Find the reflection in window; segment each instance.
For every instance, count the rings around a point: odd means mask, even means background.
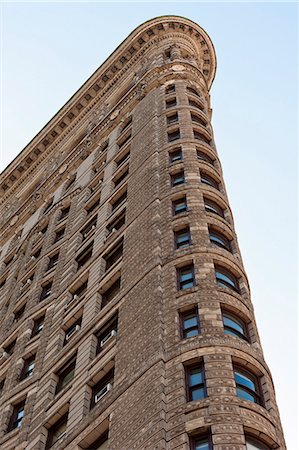
[[[188,368],[187,369],[188,391],[188,400],[191,401],[196,400],[200,400],[206,397],[206,393],[204,373],[203,365],[202,364],[198,364],[198,365]]]
[[[215,267],[216,282],[218,286],[223,287],[227,287],[234,290],[234,291],[239,292],[239,286],[237,278],[230,272],[224,268],[222,267]]]
[[[259,390],[259,386],[258,379],[252,374],[248,372],[238,368],[234,368],[234,374],[236,385],[237,396],[241,399],[256,403],[261,404],[261,400]]]
[[[199,334],[200,332],[199,321],[198,316],[198,312],[197,308],[194,308],[193,310],[181,313],[181,318],[182,336],[183,338],[187,338],[195,336]]]
[[[182,290],[187,289],[194,286],[195,284],[194,270],[193,265],[190,265],[190,266],[179,268],[177,272],[178,278],[178,286],[179,290]]]
[[[230,335],[241,338],[241,339],[248,340],[247,336],[247,332],[246,325],[238,318],[226,312],[223,312],[222,317],[223,317],[224,333]]]

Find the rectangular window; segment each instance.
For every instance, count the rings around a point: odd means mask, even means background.
[[[177,148],[169,152],[169,156],[170,162],[171,164],[178,161],[182,161],[183,159],[182,149],[181,148]]]
[[[130,158],[130,151],[128,151],[124,153],[120,158],[116,159],[117,168],[118,167],[120,167],[123,163],[127,162]]]
[[[109,233],[109,234],[117,231],[125,224],[126,214],[126,210],[124,210],[112,221],[108,224],[107,229]]]
[[[63,228],[59,229],[57,232],[56,230],[54,241],[54,243],[56,243],[62,239],[64,235],[65,231],[65,228]]]
[[[87,211],[87,215],[90,215],[99,207],[100,203],[100,197],[95,201],[91,204],[92,205],[87,206],[86,211]]]
[[[6,282],[6,279],[3,279],[0,283],[0,288],[1,290],[4,286]]]
[[[18,322],[21,318],[23,315],[25,311],[26,305],[26,303],[24,303],[18,310],[14,312],[14,323]]]
[[[4,351],[9,355],[12,355],[13,354],[16,343],[16,339],[14,339],[11,343],[4,347]]]
[[[175,97],[172,98],[167,100],[166,101],[166,108],[170,108],[176,106],[177,102]]]
[[[166,87],[165,90],[165,94],[167,94],[175,92],[175,85],[170,85]]]
[[[112,368],[107,374],[104,378],[103,378],[93,387],[92,392],[92,398],[91,407],[94,407],[96,403],[97,403],[112,389],[114,381],[114,368]]]
[[[194,269],[193,265],[191,265],[184,267],[180,268],[177,270],[178,282],[178,289],[180,290],[187,289],[194,286],[195,284]]]
[[[56,388],[56,394],[62,390],[65,386],[73,380],[75,372],[76,360],[76,353],[57,373],[58,378],[58,382]]]
[[[191,438],[190,443],[190,449],[195,450],[213,450],[213,446],[212,444],[211,437],[209,436],[198,436],[200,437]]]
[[[173,210],[173,214],[176,215],[187,211],[187,203],[186,196],[184,196],[172,202]]]
[[[114,211],[121,205],[126,202],[127,196],[127,191],[126,191],[116,199],[111,202],[112,207],[112,211]]]
[[[132,135],[130,131],[129,133],[118,142],[118,145],[119,149],[120,149],[126,145],[129,141],[130,140]]]
[[[36,250],[34,252],[31,256],[31,260],[34,261],[36,261],[39,257],[41,253],[41,249],[42,249],[41,247]]]
[[[57,252],[57,253],[50,257],[48,265],[47,270],[50,270],[56,267],[58,263],[59,257],[59,252]]]
[[[191,243],[191,236],[189,227],[186,227],[184,228],[174,232],[175,240],[175,245],[176,249],[178,249],[186,247],[190,245]]]
[[[48,436],[46,444],[46,449],[48,449],[53,446],[61,439],[65,436],[66,432],[67,426],[68,413],[66,413],[48,430]]]
[[[25,379],[32,376],[35,364],[35,361],[36,355],[34,355],[24,361],[24,363],[20,378],[20,380],[24,380]]]
[[[35,320],[34,321],[34,325],[32,331],[31,338],[36,336],[42,332],[44,326],[44,322],[45,316],[43,316]]]
[[[94,233],[92,232],[96,229],[97,221],[97,216],[96,216],[90,220],[81,231],[82,237],[83,235],[83,240],[87,239],[89,237]]]
[[[121,278],[119,277],[102,295],[102,300],[101,305],[102,309],[104,307],[115,298],[118,293],[119,293],[120,289],[121,282]]]
[[[171,185],[174,187],[179,185],[184,184],[185,180],[184,173],[184,171],[182,171],[172,175],[171,178]]]
[[[118,316],[114,315],[99,331],[96,335],[98,343],[97,348],[97,353],[101,352],[104,347],[116,337],[117,333],[118,325]]]
[[[181,334],[183,339],[195,336],[199,334],[200,332],[199,320],[197,307],[191,310],[183,312],[180,314],[181,324]]]
[[[59,220],[61,221],[65,219],[68,215],[70,210],[70,206],[67,207],[62,209],[61,211]]]
[[[172,142],[176,140],[180,139],[180,131],[178,128],[177,130],[170,132],[167,133],[168,137],[168,142]]]
[[[40,297],[40,301],[41,301],[49,297],[52,293],[52,281],[49,282],[43,286],[42,287],[42,291]]]
[[[127,168],[124,172],[115,179],[114,180],[114,188],[116,189],[127,177],[129,173],[129,169]]]
[[[88,279],[80,285],[73,293],[73,299],[75,300],[81,298],[79,299],[83,299],[86,293],[88,284]]]
[[[13,406],[13,411],[11,416],[10,419],[7,432],[9,432],[13,430],[21,427],[22,421],[24,416],[25,400],[24,400]]]
[[[205,380],[203,364],[199,362],[199,364],[186,368],[187,388],[187,397],[188,401],[200,400],[206,397],[207,395],[206,393]]]
[[[123,250],[123,240],[120,240],[104,257],[104,258],[106,262],[106,271],[108,270],[122,258]]]
[[[72,324],[65,332],[65,339],[64,344],[67,344],[74,335],[80,330],[82,321],[82,316]]]
[[[179,122],[178,121],[178,114],[176,111],[175,113],[168,116],[167,117],[167,124],[169,125],[175,123]]]
[[[77,266],[77,270],[81,269],[88,261],[92,256],[93,246],[93,242],[92,242],[87,246],[86,246],[84,250],[76,257]]]

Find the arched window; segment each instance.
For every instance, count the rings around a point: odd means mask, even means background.
[[[243,339],[247,341],[248,341],[248,334],[246,324],[240,319],[234,315],[225,311],[223,311],[222,316],[223,319],[224,333],[233,336]]]
[[[221,287],[227,287],[234,290],[237,292],[240,292],[238,280],[237,279],[231,272],[224,268],[223,267],[215,266],[215,270],[216,280],[217,285]]]
[[[260,391],[259,381],[257,377],[251,373],[243,369],[238,367],[234,367],[234,377],[235,379],[237,396],[242,399],[258,404],[262,404],[261,398]]]

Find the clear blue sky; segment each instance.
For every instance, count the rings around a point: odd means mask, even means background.
[[[213,123],[217,147],[223,166],[225,179],[244,261],[251,285],[252,299],[266,359],[273,375],[281,415],[289,450],[297,450],[299,446],[296,440],[297,419],[295,408],[297,387],[296,382],[297,330],[296,281],[296,238],[297,234],[296,211],[297,178],[296,173],[297,55],[297,5],[293,3],[205,3],[194,2],[162,3],[157,2],[81,3],[9,3],[2,4],[2,69],[1,102],[2,118],[1,159],[2,169],[7,165],[135,27],[153,17],[166,14],[182,15],[195,21],[207,31],[215,45],[218,67],[212,91]]]

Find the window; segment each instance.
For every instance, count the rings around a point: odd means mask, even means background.
[[[168,142],[170,142],[180,139],[180,130],[178,129],[167,133],[168,137]]]
[[[27,359],[25,359],[23,367],[20,378],[20,380],[23,380],[27,378],[32,376],[35,364],[35,361],[36,355],[34,355]]]
[[[99,206],[100,204],[100,197],[98,197],[96,201],[95,201],[90,205],[86,208],[87,214],[88,215],[92,214]]]
[[[41,253],[41,247],[35,251],[31,256],[31,260],[35,261],[36,260],[38,259]]]
[[[114,211],[122,204],[126,201],[127,197],[127,191],[124,191],[119,197],[111,202],[112,207],[112,211]]]
[[[127,168],[125,171],[116,178],[114,180],[114,188],[117,188],[127,177],[129,173],[129,169]]]
[[[92,396],[91,407],[94,407],[96,403],[97,403],[112,389],[114,381],[114,368],[112,368],[107,374],[104,378],[103,378],[93,387],[92,392]]]
[[[213,177],[209,175],[204,172],[200,172],[201,180],[201,182],[205,184],[215,188],[215,189],[219,190],[219,186],[218,181],[213,178]]]
[[[194,286],[195,284],[194,269],[193,264],[189,266],[180,268],[177,270],[178,282],[178,289],[180,290],[187,289]]]
[[[237,292],[239,292],[239,286],[237,278],[230,272],[226,269],[222,267],[217,266],[217,268],[215,265],[215,269],[216,281],[217,285],[221,287],[227,287],[232,289]]]
[[[172,163],[183,160],[182,148],[177,148],[175,149],[168,153],[170,154],[169,155],[170,163]]]
[[[187,374],[187,389],[188,387],[187,397],[188,401],[200,400],[206,397],[206,392],[204,372],[203,364],[201,363],[196,365],[186,368]]]
[[[0,288],[1,290],[4,286],[6,282],[6,279],[5,279],[1,281],[0,284]]]
[[[184,171],[182,171],[172,175],[171,178],[171,185],[174,187],[184,183],[185,182]]]
[[[56,243],[62,239],[64,235],[65,231],[65,228],[63,228],[59,229],[57,232],[56,230],[54,241],[54,243]]]
[[[41,235],[45,235],[45,233],[46,233],[48,228],[48,224],[42,228],[39,232],[38,234]]]
[[[200,160],[204,161],[212,165],[214,165],[214,161],[210,156],[203,152],[199,150],[197,150],[197,159]]]
[[[197,307],[193,309],[185,312],[180,313],[181,323],[181,334],[183,339],[195,336],[199,334],[200,332],[199,320],[198,316],[198,312]]]
[[[25,311],[26,305],[26,303],[24,303],[18,310],[14,312],[14,323],[18,322],[21,318],[23,315]]]
[[[67,426],[68,413],[66,413],[48,430],[48,436],[46,444],[46,449],[48,449],[53,446],[61,439],[65,436],[66,432]]]
[[[270,450],[270,447],[266,446],[266,445],[259,441],[254,438],[250,437],[246,437],[245,439],[246,443],[246,450]]]
[[[97,353],[99,353],[105,346],[109,342],[117,335],[118,323],[118,317],[119,316],[115,315],[102,327],[96,335],[98,342],[97,349]]]
[[[200,95],[197,90],[192,87],[187,86],[187,92],[188,92],[199,97],[200,97]]]
[[[107,229],[109,233],[110,235],[110,233],[118,231],[125,223],[126,213],[126,211],[124,210],[113,220],[108,224]]]
[[[169,85],[167,86],[166,86],[165,90],[165,94],[167,94],[175,92],[175,85]]]
[[[178,121],[178,114],[176,111],[175,113],[168,116],[167,117],[167,125],[174,124],[172,123],[177,123]]]
[[[191,244],[191,236],[189,227],[186,227],[180,230],[176,231],[175,232],[174,234],[175,238],[175,243],[176,249],[187,247]]]
[[[16,343],[16,339],[14,339],[11,343],[4,347],[4,351],[9,355],[12,355],[13,354]]]
[[[222,313],[222,314],[224,330],[224,333],[230,335],[235,336],[248,341],[248,337],[247,328],[244,322],[235,316],[229,313],[225,312]]]
[[[76,355],[74,355],[57,373],[58,378],[58,382],[56,388],[56,394],[62,390],[65,386],[73,380],[75,372],[76,359]]]
[[[198,123],[199,124],[205,127],[207,126],[207,122],[203,120],[200,116],[191,112],[191,118],[192,122]]]
[[[210,213],[215,214],[224,218],[224,212],[222,208],[216,203],[213,201],[209,199],[204,199],[204,203],[206,212]]]
[[[74,173],[68,181],[66,185],[66,187],[65,192],[69,191],[74,185],[75,183],[76,177]]]
[[[42,287],[42,291],[40,297],[40,301],[41,301],[49,297],[52,293],[52,281],[49,282],[43,286]]]
[[[172,202],[173,211],[173,214],[176,215],[187,211],[187,203],[186,196],[184,196]]]
[[[223,234],[219,232],[214,230],[215,229],[210,228],[209,231],[210,242],[213,244],[217,245],[217,246],[225,249],[231,252],[231,245],[229,240]]]
[[[68,215],[70,210],[70,206],[67,207],[62,209],[61,212],[59,220],[61,221],[65,219]]]
[[[104,307],[116,297],[120,290],[120,285],[121,281],[120,276],[108,289],[103,292],[102,297],[101,307],[103,308]]]
[[[123,240],[120,240],[110,251],[109,253],[104,256],[104,258],[106,262],[106,271],[108,270],[122,258],[123,250]]]
[[[204,111],[202,110],[204,109],[200,103],[194,100],[189,98],[188,101],[189,99],[189,105],[200,110],[200,111]]]
[[[121,132],[122,132],[128,128],[128,127],[132,125],[132,116],[130,116],[125,122],[123,126],[122,127]]]
[[[170,108],[176,106],[177,102],[176,103],[176,99],[174,96],[173,98],[166,100],[165,105],[166,103],[166,108]]]
[[[117,168],[118,167],[119,167],[124,163],[130,159],[130,151],[128,151],[124,153],[120,158],[116,159]]]
[[[58,263],[59,257],[59,252],[57,252],[57,253],[53,255],[50,257],[47,269],[48,271],[56,267]]]
[[[120,149],[125,146],[125,145],[131,138],[131,132],[130,132],[118,142],[118,145],[119,149]]]
[[[211,440],[212,439],[208,436],[200,436],[202,437],[195,438],[191,440],[191,446],[190,446],[192,450],[212,450],[213,448]]]
[[[13,411],[11,416],[10,419],[7,432],[9,432],[17,428],[20,428],[21,426],[24,415],[25,401],[26,400],[24,400],[13,406]]]
[[[96,441],[92,442],[92,444],[88,446],[88,450],[108,450],[108,431],[107,431],[99,437]],[[85,448],[87,447],[82,447]]]
[[[93,242],[92,242],[87,246],[86,246],[84,250],[76,257],[77,266],[77,270],[78,270],[84,266],[88,261],[91,258],[93,249]]]
[[[73,299],[79,299],[77,298],[83,299],[86,293],[88,284],[88,279],[80,285],[73,293]]]
[[[53,196],[52,198],[48,203],[46,206],[44,211],[43,214],[45,214],[49,211],[53,204],[54,198]]]
[[[81,317],[73,323],[65,332],[65,339],[64,344],[67,344],[72,337],[79,331],[81,327],[82,317]]]
[[[89,221],[81,231],[82,237],[83,235],[83,240],[84,240],[90,236],[95,229],[97,224],[97,216],[94,217],[94,218]]]
[[[194,135],[194,139],[200,140],[205,142],[210,145],[211,139],[207,137],[198,131],[197,130],[193,130]]]
[[[236,388],[237,396],[241,399],[250,401],[256,403],[261,404],[261,399],[259,390],[259,382],[256,376],[235,366],[234,371],[234,376],[236,384]]]
[[[44,325],[44,321],[45,317],[43,316],[39,318],[35,320],[34,319],[34,324],[31,335],[31,338],[36,336],[42,332]]]

